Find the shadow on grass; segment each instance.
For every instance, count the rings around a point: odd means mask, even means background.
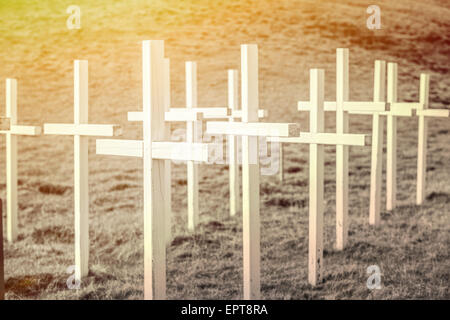
[[[433,192],[427,196],[426,199],[429,201],[445,203],[449,203],[450,201],[450,194],[439,192]]]

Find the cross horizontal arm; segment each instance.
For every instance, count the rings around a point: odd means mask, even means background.
[[[389,103],[383,102],[361,101],[345,101],[343,107],[344,111],[360,111],[373,112],[371,113],[377,112],[381,112],[389,110]],[[298,111],[311,111],[311,103],[308,101],[298,101]],[[324,111],[336,111],[336,101],[325,101],[324,104]]]
[[[414,103],[406,102],[398,102],[394,103],[391,103],[391,110],[394,110],[396,112],[407,112],[407,110],[411,110],[411,111],[414,115],[414,111],[417,116],[436,117],[449,117],[449,110],[445,109],[431,109],[425,108],[424,104],[420,102],[418,103],[412,102]]]
[[[173,115],[181,115],[181,113],[202,114],[202,118],[205,119],[224,118],[228,118],[231,114],[231,110],[225,107],[216,107],[206,108],[202,107],[202,108],[172,108],[167,112],[172,114],[169,117]],[[128,121],[143,121],[143,115],[142,111],[135,111],[131,112],[128,112]],[[179,120],[176,117],[172,120],[168,120],[166,116],[165,119],[167,121],[195,121],[193,120]],[[191,116],[186,115],[187,118]],[[195,117],[194,114],[192,117]]]
[[[141,111],[131,111],[127,113],[127,120],[131,122],[132,121],[143,121],[143,112]]]
[[[335,145],[362,146],[367,146],[371,144],[371,135],[355,134],[347,134],[325,133],[319,133],[301,132],[299,137],[280,137],[268,137],[267,141],[272,142],[289,143],[312,144]]]
[[[41,133],[41,127],[39,126],[33,126],[15,125],[11,125],[9,130],[0,130],[0,134],[10,133],[14,135],[28,135],[33,136],[42,134]]]
[[[242,110],[230,110],[229,108],[221,107],[212,107],[210,108],[200,107],[188,109],[190,113],[201,113],[204,119],[216,119],[221,118],[223,119],[231,117],[234,118],[242,118]],[[185,108],[171,108],[169,112],[171,118],[167,118],[167,114],[165,117],[165,121],[194,121],[187,118],[185,118],[189,120],[182,120],[182,118],[178,119],[178,115],[176,119],[171,117],[176,115],[180,112],[184,112]],[[128,121],[142,121],[143,118],[142,111],[135,111],[131,112],[128,112]],[[258,112],[258,118],[264,118],[268,116],[268,110],[259,109]],[[172,114],[172,112],[177,112],[177,113]]]
[[[70,135],[93,136],[120,136],[122,133],[122,129],[119,125],[97,124],[49,124],[45,123],[44,126],[44,134],[55,135]]]
[[[408,109],[406,108],[413,109],[423,109],[423,104],[419,102],[420,103],[412,102],[391,102],[391,108],[404,109]]]
[[[398,108],[392,109],[392,107],[390,111],[376,112],[376,114],[383,116],[388,116],[388,115],[392,116],[407,117],[414,116],[415,114],[415,110],[410,108],[400,109]],[[356,115],[371,115],[371,116],[375,113],[371,111],[349,111],[349,114]]]
[[[417,116],[434,117],[449,117],[450,113],[450,110],[444,109],[424,109],[422,110],[416,110],[416,112]]]
[[[0,117],[0,130],[9,130],[10,128],[10,118],[4,117]]]
[[[231,110],[225,107],[196,107],[188,109],[194,112],[201,113],[203,114],[203,118],[211,118],[209,119],[216,118],[226,118],[230,116],[231,114]],[[176,110],[182,108],[170,108],[170,111]]]
[[[212,144],[211,144],[176,142],[152,142],[152,159],[170,160],[207,162],[211,160],[209,156],[211,150]],[[96,153],[103,155],[110,155],[134,157],[143,157],[143,140],[130,140],[108,139],[96,139]]]
[[[200,113],[192,112],[188,109],[181,109],[179,110],[171,109],[171,111],[165,112],[165,121],[170,122],[179,122],[194,121],[198,121],[202,120],[204,114]]]
[[[300,132],[300,128],[298,124],[292,123],[262,123],[257,122],[253,123],[251,122],[247,123],[239,122],[230,122],[210,121],[206,123],[206,133],[209,134],[237,135],[238,136],[268,136],[291,137],[298,137]]]
[[[263,109],[259,109],[258,112],[258,118],[264,118],[268,116],[268,110]],[[234,118],[242,118],[242,110],[233,110],[232,113],[231,117]]]

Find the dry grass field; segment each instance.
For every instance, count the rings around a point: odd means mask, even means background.
[[[379,0],[375,3],[363,1],[251,0],[127,0],[116,1],[60,0],[49,1],[1,0],[0,8],[0,111],[5,112],[5,77],[18,78],[19,123],[73,122],[73,59],[89,59],[90,122],[95,123],[117,123],[124,127],[124,138],[137,139],[143,134],[139,124],[126,122],[126,111],[141,109],[141,40],[166,39],[166,56],[171,59],[172,103],[175,108],[184,104],[184,61],[198,61],[199,106],[225,106],[227,91],[227,68],[239,68],[241,43],[256,43],[259,47],[260,77],[260,107],[270,110],[269,122],[298,122],[306,131],[308,114],[296,111],[296,101],[309,98],[309,68],[326,68],[326,98],[335,98],[335,50],[339,47],[350,47],[350,99],[372,100],[373,60],[380,59],[399,63],[399,101],[417,101],[420,71],[431,73],[430,99],[434,108],[448,108],[450,104],[450,9],[447,1]],[[450,299],[450,123],[448,119],[430,121],[428,141],[427,198],[424,206],[415,206],[417,146],[417,118],[398,120],[398,208],[391,212],[382,211],[382,225],[376,229],[368,226],[370,169],[370,148],[352,148],[350,154],[350,231],[348,248],[341,252],[334,249],[335,229],[335,147],[326,147],[324,283],[313,289],[307,282],[308,214],[308,146],[286,145],[286,181],[280,184],[276,176],[262,176],[261,181],[261,268],[262,299]],[[74,263],[73,235],[73,139],[67,136],[19,137],[19,240],[11,244],[5,242],[6,299],[143,299],[142,161],[137,160],[95,155],[95,139],[90,139],[90,273],[79,291],[66,289],[67,268]],[[200,183],[200,225],[193,235],[186,231],[186,167],[180,164],[173,166],[174,239],[167,251],[167,294],[170,299],[242,299],[242,218],[230,218],[228,212],[228,171],[225,165],[202,165]],[[368,30],[366,9],[371,3],[381,6],[382,30]],[[81,30],[68,30],[66,8],[72,4],[80,5],[82,11]],[[382,290],[368,290],[366,268],[378,264],[382,273]],[[350,126],[353,133],[371,133],[371,117],[352,116]],[[2,136],[0,146],[0,197],[5,200],[5,140]],[[326,131],[334,131],[334,114],[328,114]]]

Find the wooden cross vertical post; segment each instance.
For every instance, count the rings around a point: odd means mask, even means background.
[[[5,298],[5,287],[4,266],[4,258],[3,237],[3,203],[1,199],[0,200],[0,300],[4,300]],[[10,119],[5,117],[0,117],[0,130],[10,130]]]
[[[380,223],[382,174],[383,145],[384,125],[384,118],[378,113],[374,113],[372,117],[372,141],[371,164],[370,204],[369,215],[369,223],[372,225],[377,225]],[[377,60],[375,61],[374,78],[374,87],[373,98],[374,102],[380,102],[385,101],[386,66],[386,61]]]
[[[193,231],[198,223],[199,215],[199,177],[198,164],[193,161],[187,161],[187,183],[188,189],[187,193],[188,197],[188,230]],[[186,108],[191,109],[197,107],[197,66],[196,62],[186,62]],[[186,142],[192,143],[199,141],[198,132],[198,127],[201,123],[194,121],[188,121],[186,127]]]
[[[229,182],[230,204],[230,216],[235,216],[240,210],[240,191],[239,168],[239,163],[238,158],[239,148],[238,137],[233,135],[228,135],[228,149],[229,171]],[[236,111],[238,108],[238,70],[228,70],[228,106],[232,111]],[[230,117],[230,122],[234,121],[233,117]]]
[[[164,234],[165,228],[165,196],[164,161],[152,159],[152,141],[165,140],[164,115],[164,88],[163,84],[164,76],[163,62],[164,58],[164,41],[143,41],[143,48],[143,162],[143,187],[144,209],[144,299],[164,299],[166,295],[166,253],[165,249],[166,239]]]
[[[89,246],[89,199],[88,176],[88,137],[75,134],[74,139],[74,201],[75,223],[75,265],[79,266],[77,278],[80,279],[88,274]],[[88,123],[88,61],[75,61],[74,102],[74,124],[78,125]]]
[[[26,126],[17,124],[17,79],[6,79],[6,117],[10,119],[10,126],[9,130],[2,130],[1,133],[6,135],[6,173],[7,199],[6,203],[7,213],[7,238],[10,243],[16,240],[18,235],[18,192],[17,188],[18,174],[17,165],[18,161],[17,150],[17,136],[20,135],[36,136],[41,134],[41,126]]]
[[[281,182],[284,180],[284,155],[285,149],[284,151],[284,146],[285,145],[281,144],[279,146],[279,168],[278,177]]]
[[[242,138],[242,160],[243,194],[242,198],[243,204],[243,231],[244,287],[244,299],[260,299],[260,238],[259,177],[259,159],[258,155],[259,151],[258,136],[244,136]],[[259,87],[258,74],[258,49],[256,45],[243,45],[241,48],[241,82],[242,90],[241,94],[242,118],[242,123],[258,122],[259,96],[258,85]]]
[[[106,125],[88,124],[88,61],[84,60],[75,60],[74,65],[74,124],[44,124],[44,134],[55,135],[69,135],[74,137],[74,214],[75,236],[75,278],[79,280],[88,275],[89,245],[89,202],[88,163],[88,136],[116,136],[121,134],[121,127],[114,125]]]
[[[165,183],[166,191],[165,189],[166,198],[165,203],[166,207],[165,211],[166,215],[165,224],[166,222],[166,234],[167,244],[171,244],[170,243],[172,239],[172,234],[171,230],[172,226],[172,202],[171,179],[171,160],[165,160]],[[164,96],[165,110],[166,112],[170,111],[171,99],[170,72],[170,59],[165,57],[164,62]],[[165,123],[165,137],[168,142],[171,137],[171,127],[170,123]]]
[[[320,144],[310,143],[310,159],[309,164],[310,168],[309,187],[309,269],[308,277],[309,283],[315,286],[322,280],[323,270],[323,231],[324,171],[324,146]],[[310,99],[312,108],[310,112],[310,130],[311,134],[315,134],[324,132],[324,70],[316,69],[310,70]]]
[[[348,182],[349,177],[348,173],[349,153],[349,147],[344,145],[337,145],[336,148],[336,249],[341,250],[346,246],[348,231]],[[336,133],[341,134],[348,133],[349,125],[348,113],[344,109],[344,102],[349,100],[349,50],[345,48],[337,48],[336,73]]]
[[[427,134],[428,128],[427,119],[425,115],[419,115],[418,132],[418,150],[417,173],[417,177],[416,204],[421,205],[425,199],[425,195],[426,171],[426,160],[427,138]],[[430,78],[428,74],[421,74],[420,81],[420,106],[418,110],[421,111],[428,109],[429,93],[429,86]]]
[[[396,205],[396,177],[397,179],[396,166],[397,132],[397,117],[394,115],[387,115],[387,141],[386,145],[387,153],[386,180],[386,208],[389,212],[394,209]],[[387,98],[387,103],[393,103],[397,102],[397,63],[388,63],[388,77],[387,81],[388,85]]]
[[[165,171],[165,177],[166,181],[165,186],[167,190],[165,192],[166,196],[165,200],[166,212],[166,217],[165,221],[166,225],[166,230],[167,244],[169,245],[172,239],[172,234],[171,230],[172,224],[172,202],[171,179],[171,160],[166,160]],[[170,58],[164,58],[164,90],[165,112],[169,112],[171,104],[171,98],[170,69]],[[143,111],[133,111],[128,113],[128,121],[143,121]],[[165,122],[165,128],[166,140],[169,141],[171,137],[171,126],[169,122]]]

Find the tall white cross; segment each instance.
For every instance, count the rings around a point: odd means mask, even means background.
[[[165,232],[167,226],[165,222],[167,207],[167,181],[165,172],[166,160],[195,161],[203,162],[208,161],[210,148],[207,144],[183,142],[174,142],[166,141],[166,128],[165,113],[166,105],[164,95],[164,41],[160,40],[143,41],[143,140],[128,140],[98,139],[96,143],[97,154],[138,157],[143,159],[144,238],[144,299],[166,299],[166,245],[167,239]],[[186,121],[202,119],[196,114],[194,119],[191,113],[180,112],[173,114],[167,116],[176,118],[170,120]]]
[[[227,122],[213,121],[207,122],[207,134],[233,135],[242,136],[242,171],[243,181],[242,185],[243,221],[243,263],[244,299],[260,299],[260,210],[259,159],[258,136],[264,136],[286,137],[299,136],[299,126],[291,123],[258,123],[259,100],[258,85],[258,50],[256,45],[241,45],[241,77],[242,85],[241,90],[242,122]]]
[[[96,124],[88,124],[88,61],[84,60],[75,60],[74,65],[74,123],[70,124],[44,124],[44,134],[53,135],[65,135],[74,136],[74,195],[75,237],[75,278],[79,280],[88,275],[89,245],[89,215],[88,150],[88,136],[117,136],[121,134],[121,129],[118,125]]]
[[[20,135],[36,136],[41,134],[41,126],[33,126],[17,125],[17,80],[13,79],[6,79],[6,117],[10,119],[10,128],[7,130],[1,130],[0,133],[6,135],[6,162],[7,166],[6,170],[7,178],[6,182],[7,190],[7,199],[6,203],[7,209],[7,238],[10,243],[16,240],[18,235],[18,198],[17,183],[18,179],[17,170],[17,164],[18,160],[17,153],[17,136]]]
[[[427,122],[429,117],[449,117],[449,110],[445,109],[429,109],[429,84],[430,78],[428,74],[421,74],[420,79],[420,98],[418,103],[409,103],[397,102],[397,63],[388,63],[388,100],[394,108],[408,110],[414,110],[419,119],[418,134],[418,151],[417,174],[416,204],[421,205],[425,198],[426,157],[427,141]],[[397,120],[395,116],[388,116],[387,137],[387,176],[386,180],[387,204],[387,210],[393,210],[396,206],[396,178],[397,157],[396,153],[397,135]]]
[[[302,105],[307,104],[310,112],[310,132],[300,132],[299,137],[289,138],[269,138],[269,141],[277,141],[283,143],[291,143],[310,144],[310,159],[309,163],[310,169],[309,196],[309,250],[308,279],[310,284],[315,286],[322,281],[323,275],[323,229],[324,175],[324,145],[349,146],[364,146],[370,143],[367,136],[359,134],[337,133],[324,133],[324,70],[318,69],[312,69],[310,72],[310,100],[306,103],[302,101]],[[348,190],[343,190],[343,192],[348,192]]]

